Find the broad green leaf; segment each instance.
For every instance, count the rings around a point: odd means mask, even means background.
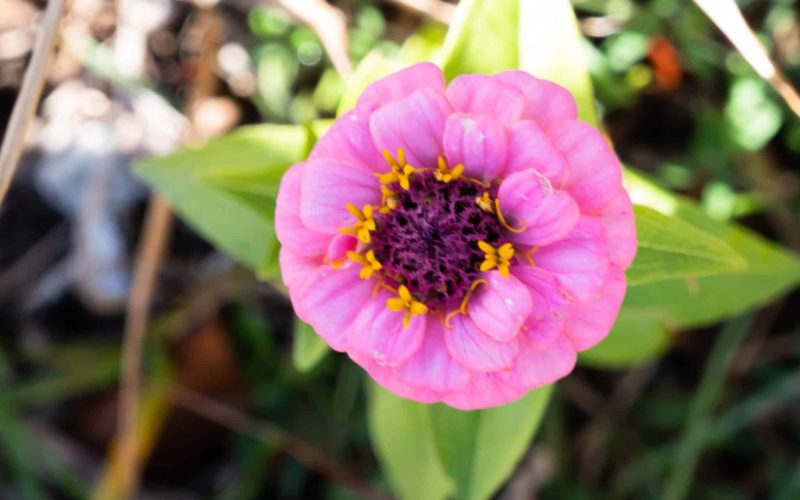
[[[200,147],[181,150],[169,155],[140,162],[136,168],[137,174],[161,193],[172,203],[178,213],[203,236],[245,264],[259,271],[266,269],[273,262],[277,244],[274,234],[273,217],[275,198],[281,177],[288,167],[304,158],[309,150],[309,130],[299,126],[262,125],[243,128],[227,136],[213,140]]]
[[[634,210],[637,230],[638,248],[636,259],[625,274],[629,285],[635,285],[682,277],[696,277],[746,269],[748,263],[727,243],[695,227],[679,218],[666,216],[646,206],[635,206]]]
[[[494,73],[519,67],[519,60],[517,40],[519,29],[519,0],[463,0],[458,4],[453,21],[444,41],[442,52],[441,66],[448,81],[460,74],[469,73]]]
[[[441,404],[428,406],[436,447],[445,469],[456,485],[455,498],[480,500],[491,497],[510,475],[527,449],[541,421],[552,391],[552,386],[545,386],[530,393],[518,401],[504,406],[477,411],[463,412]]]
[[[450,498],[453,491],[453,484],[445,472],[434,444],[434,437],[427,406],[409,401],[394,395],[370,382],[368,413],[368,423],[374,449],[395,494],[401,499],[432,500]]]
[[[613,328],[606,339],[596,346],[579,354],[581,364],[598,368],[609,369],[622,369],[654,360],[664,353],[669,346],[670,338],[664,326],[657,315],[648,314],[642,311],[632,310],[626,308],[621,311]]]
[[[295,317],[294,336],[294,340],[292,354],[293,365],[301,372],[307,372],[314,368],[330,350],[326,342],[320,337],[316,333],[311,326]]]
[[[669,329],[681,329],[712,323],[755,307],[768,301],[800,283],[800,263],[796,256],[741,226],[718,221],[708,216],[693,202],[668,192],[656,186],[640,175],[627,170],[625,181],[627,189],[635,203],[648,206],[666,215],[679,218],[699,229],[725,242],[744,258],[747,264],[746,268],[728,271],[712,276],[673,279],[630,286],[622,309],[631,313],[644,313],[655,316]]]
[[[520,2],[519,11],[519,68],[528,72],[537,77],[553,81],[569,89],[573,94],[578,104],[579,118],[593,124],[597,124],[598,120],[591,80],[587,69],[586,58],[585,41],[579,30],[573,9],[569,0],[525,0]]]

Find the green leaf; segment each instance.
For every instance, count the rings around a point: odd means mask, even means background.
[[[277,244],[274,234],[273,217],[275,198],[282,175],[293,164],[305,158],[309,147],[309,132],[305,127],[270,125],[243,128],[227,136],[213,140],[201,147],[181,150],[169,155],[140,162],[136,167],[137,174],[161,193],[173,204],[176,211],[203,236],[245,264],[259,271],[266,269],[274,260]]]
[[[450,28],[446,36],[442,50],[442,68],[447,81],[463,73],[493,73],[519,67],[517,37],[519,30],[519,0],[462,0],[458,5]]]
[[[606,339],[596,346],[579,354],[581,364],[597,368],[608,369],[624,369],[634,365],[644,364],[660,357],[669,348],[670,338],[664,326],[658,317],[642,311],[623,308],[620,313],[614,326]]]
[[[370,382],[368,420],[373,447],[393,490],[400,499],[438,500],[450,497],[453,491],[453,484],[445,472],[434,444],[434,437],[427,406],[406,400],[396,396]]]
[[[568,0],[525,0],[520,3],[519,12],[519,68],[537,77],[553,81],[569,89],[573,94],[578,104],[579,118],[593,124],[598,125],[598,119],[591,80],[587,69],[585,44],[586,42],[580,33],[573,9]]]
[[[646,206],[634,206],[638,243],[638,250],[636,258],[626,273],[626,277],[629,285],[634,285],[681,277],[696,277],[746,269],[747,261],[725,242],[695,227],[679,218],[666,216]]]
[[[625,184],[634,203],[645,205],[666,215],[678,218],[723,241],[736,251],[747,262],[745,268],[726,271],[712,276],[677,278],[630,286],[623,307],[624,311],[657,317],[667,329],[674,330],[706,325],[753,308],[772,299],[800,282],[800,262],[793,254],[758,235],[740,226],[715,220],[706,214],[693,202],[663,190],[641,176],[628,170],[625,177]]]
[[[293,365],[301,372],[307,372],[314,368],[330,350],[326,342],[320,337],[316,333],[311,326],[295,317],[294,340],[292,354]]]
[[[445,469],[456,485],[455,498],[478,500],[491,497],[510,475],[527,449],[541,421],[552,391],[552,386],[545,386],[530,393],[518,401],[499,407],[479,411],[463,412],[441,404],[431,405],[428,409],[435,439],[435,445]]]

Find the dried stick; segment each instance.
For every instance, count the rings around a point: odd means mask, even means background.
[[[741,11],[733,0],[694,0],[695,2],[727,37],[747,62],[751,65],[758,75],[770,83],[794,113],[800,116],[800,96],[792,85],[770,57],[766,49],[747,24]]]
[[[127,306],[125,332],[123,344],[122,373],[118,429],[118,486],[120,492],[130,498],[134,497],[137,491],[141,457],[138,438],[139,400],[142,382],[142,355],[149,317],[150,302],[155,288],[157,275],[168,243],[173,219],[169,204],[164,198],[156,194],[151,197],[144,226],[144,232],[136,258],[133,286]]]
[[[7,127],[6,133],[0,149],[0,206],[5,197],[16,170],[17,164],[23,148],[26,131],[35,112],[45,80],[45,73],[51,56],[56,33],[62,14],[64,6],[64,0],[49,0],[33,50],[32,56]]]
[[[360,498],[377,499],[385,499],[389,496],[354,474],[334,459],[301,438],[287,433],[281,429],[267,422],[257,420],[231,407],[184,387],[172,386],[171,397],[174,404],[199,415],[210,421],[239,433],[252,436],[268,444],[282,449],[302,464],[350,490]]]

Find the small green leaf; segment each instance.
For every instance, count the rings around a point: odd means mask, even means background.
[[[309,130],[299,126],[263,125],[241,129],[227,136],[213,140],[201,147],[181,150],[166,156],[142,161],[135,168],[139,176],[169,199],[179,214],[202,235],[242,262],[258,271],[268,268],[274,259],[277,246],[273,222],[275,198],[282,175],[293,164],[303,159],[308,152]]]
[[[316,333],[311,326],[295,317],[294,340],[292,354],[293,365],[301,372],[308,372],[316,366],[330,350],[326,342],[320,337]]]
[[[681,277],[696,277],[746,269],[747,261],[725,242],[696,228],[690,224],[676,217],[669,217],[645,206],[635,206],[634,210],[637,230],[638,250],[636,258],[626,274],[628,285],[634,285]]]
[[[490,73],[519,68],[518,53],[519,0],[462,0],[458,5],[455,15],[444,41],[441,66],[447,81],[460,74],[471,73]]]
[[[658,317],[636,310],[623,309],[620,313],[614,326],[606,339],[596,346],[579,354],[581,364],[597,368],[608,369],[624,369],[634,365],[646,363],[655,359],[665,352],[669,346],[670,338],[664,326]]]
[[[540,424],[552,391],[552,386],[545,386],[530,393],[518,401],[499,407],[479,411],[465,412],[440,404],[428,406],[436,447],[445,469],[456,485],[456,498],[481,500],[492,496],[512,472],[527,449]]]
[[[452,497],[453,484],[445,472],[434,444],[434,438],[427,406],[406,400],[391,393],[370,382],[368,413],[369,430],[375,452],[392,487],[397,496],[404,499],[435,500]]]

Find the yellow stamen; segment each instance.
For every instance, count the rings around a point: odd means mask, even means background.
[[[511,259],[515,256],[515,251],[511,243],[505,243],[496,249],[489,244],[483,241],[479,241],[478,246],[485,255],[485,259],[479,268],[483,272],[488,271],[496,267],[502,276],[506,278],[510,276],[510,270]]]
[[[375,231],[377,227],[374,218],[374,210],[372,206],[367,205],[361,210],[354,205],[349,203],[346,206],[347,210],[355,217],[357,221],[354,226],[343,228],[339,230],[343,234],[355,234],[362,243],[367,244],[371,241],[370,232]]]
[[[471,297],[479,285],[484,285],[485,288],[489,286],[488,282],[484,279],[478,279],[471,284],[469,289],[467,293],[461,303],[459,308],[453,311],[447,315],[444,319],[444,325],[448,328],[452,328],[450,321],[452,318],[460,314],[468,314],[468,302]]]
[[[535,246],[523,252],[523,254],[526,258],[532,267],[536,267],[536,265],[533,257],[532,254],[539,250],[540,246]]]
[[[438,165],[433,173],[435,178],[440,182],[447,183],[459,179],[464,171],[464,164],[459,164],[451,169],[447,166],[444,157],[440,156],[438,158]]]
[[[406,157],[403,148],[398,148],[396,158],[391,155],[388,151],[384,150],[382,154],[391,168],[390,172],[382,174],[377,174],[380,183],[384,185],[395,183],[399,183],[403,190],[408,190],[410,187],[410,176],[415,173],[421,171],[406,162]]]
[[[382,266],[375,256],[374,251],[370,250],[363,254],[356,253],[351,251],[347,252],[347,257],[354,262],[362,265],[362,268],[360,272],[360,277],[363,279],[368,279],[372,277],[375,272],[381,270]]]
[[[488,192],[484,192],[480,197],[476,197],[475,200],[476,204],[483,210],[488,213],[494,213],[495,208],[495,204],[493,203],[491,198]]]
[[[521,233],[525,231],[528,227],[523,223],[522,228],[515,228],[511,226],[506,220],[503,215],[500,209],[500,199],[494,199],[495,212],[501,224],[504,228],[513,233]]]
[[[393,298],[387,299],[386,305],[391,311],[400,312],[404,312],[403,324],[404,328],[409,328],[411,317],[418,315],[425,315],[428,311],[428,307],[424,304],[416,300],[405,285],[400,285],[397,291],[398,296]]]

